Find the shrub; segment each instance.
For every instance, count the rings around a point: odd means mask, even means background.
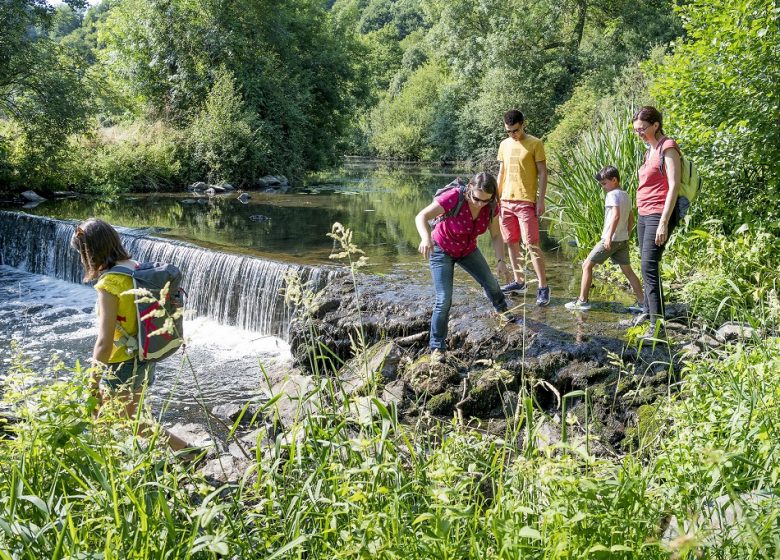
[[[71,150],[65,169],[66,182],[77,190],[112,194],[127,192],[141,192],[169,190],[179,187],[187,180],[186,166],[182,162],[188,158],[182,148],[185,144],[182,132],[160,122],[134,124],[128,127],[118,126],[98,129],[87,135],[81,135],[71,138]]]

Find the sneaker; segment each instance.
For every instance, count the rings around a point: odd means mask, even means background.
[[[635,313],[646,314],[648,310],[646,304],[637,300],[633,304],[626,307],[627,311]]]
[[[525,294],[527,291],[527,285],[525,282],[521,283],[514,281],[501,287],[501,292],[506,293]]]
[[[547,287],[537,289],[537,298],[536,302],[538,306],[545,306],[549,304],[550,300],[550,290],[549,286]]]
[[[502,326],[516,321],[516,316],[512,312],[508,310],[503,310],[505,311],[498,312],[499,317],[499,321]]]
[[[574,311],[585,311],[591,309],[591,304],[587,301],[583,301],[578,298],[574,301],[566,303],[565,306],[566,309]]]
[[[433,348],[431,352],[430,357],[430,363],[435,364],[441,364],[445,363],[446,358],[445,351],[437,348]]]
[[[667,344],[667,338],[665,330],[662,324],[658,326],[656,331],[656,325],[650,324],[644,334],[640,335],[638,338],[639,341],[651,342],[655,345],[657,343]]]

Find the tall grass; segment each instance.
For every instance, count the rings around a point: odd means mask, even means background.
[[[550,174],[550,214],[556,228],[562,236],[572,238],[582,250],[588,250],[599,241],[604,221],[604,192],[593,176],[606,165],[614,165],[620,172],[622,188],[634,198],[637,186],[637,171],[642,162],[643,154],[642,144],[635,138],[628,115],[614,113],[607,116],[582,136],[576,144],[557,155],[557,162]]]
[[[387,406],[376,397],[376,385],[369,385],[370,420],[355,414],[358,397],[350,396],[329,369],[316,371],[314,389],[297,397],[295,419],[280,430],[261,429],[253,462],[239,483],[214,488],[197,472],[173,459],[163,447],[136,437],[140,419],[127,420],[110,403],[94,418],[84,371],[60,371],[63,381],[40,386],[22,358],[13,363],[4,386],[4,401],[13,407],[20,420],[0,442],[0,553],[1,559],[76,558],[307,558],[445,559],[682,558],[776,558],[780,552],[780,424],[777,413],[780,395],[780,339],[765,339],[752,348],[737,346],[690,364],[677,394],[644,409],[638,420],[638,452],[618,457],[598,457],[589,452],[590,434],[562,409],[560,421],[534,406],[530,379],[522,386],[517,414],[508,416],[504,434],[493,435],[422,414],[403,421],[394,405]],[[725,497],[742,507],[740,519],[718,535],[707,522]],[[662,540],[663,520],[673,516],[693,528],[671,540]],[[572,421],[559,443],[544,443],[540,428]],[[257,416],[271,418],[281,399],[265,402]],[[311,294],[298,290],[300,301],[317,304]],[[570,394],[561,396],[562,405],[584,395]],[[317,332],[311,331],[311,348],[317,348]]]

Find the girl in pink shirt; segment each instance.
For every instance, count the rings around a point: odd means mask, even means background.
[[[415,221],[421,240],[418,251],[429,260],[436,296],[432,317],[430,334],[431,362],[444,362],[449,313],[451,305],[453,289],[454,265],[458,264],[482,286],[496,311],[501,314],[503,320],[510,321],[515,319],[509,311],[505,295],[501,292],[498,282],[477,246],[477,237],[486,231],[490,231],[497,262],[497,274],[505,276],[507,271],[503,258],[504,246],[498,221],[490,209],[497,196],[497,186],[495,178],[490,173],[479,173],[472,178],[463,192],[457,187],[443,193],[417,214]],[[457,206],[461,196],[466,197],[457,214],[449,215]],[[435,225],[432,232],[429,225],[430,220],[443,216]]]

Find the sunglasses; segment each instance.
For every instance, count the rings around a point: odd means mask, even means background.
[[[652,126],[652,124],[639,128],[635,128],[633,129],[635,133],[639,134],[643,134],[646,130]]]
[[[493,198],[491,195],[488,199],[484,199],[477,197],[473,191],[469,195],[471,199],[475,204],[487,204],[491,202]]]

